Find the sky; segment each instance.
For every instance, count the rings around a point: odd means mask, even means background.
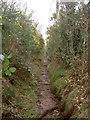
[[[22,0],[25,1],[29,4],[27,4],[28,10],[28,11],[32,10],[35,11],[34,15],[34,19],[39,22],[39,23],[41,27],[41,31],[43,35],[44,38],[46,38],[46,34],[45,33],[47,29],[47,28],[50,24],[50,17],[52,14],[52,13],[56,11],[56,5],[55,1],[57,0]]]
[[[46,35],[47,27],[51,26],[50,25],[50,19],[52,15],[56,10],[56,0],[8,0],[8,2],[11,1],[15,1],[20,4],[21,2],[21,7],[22,9],[25,8],[26,2],[27,4],[27,13],[31,13],[29,12],[34,11],[34,15],[33,16],[35,21],[38,22],[41,29],[41,33],[43,34],[44,39],[46,39]]]

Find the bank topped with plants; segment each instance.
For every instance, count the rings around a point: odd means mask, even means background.
[[[23,10],[22,10],[18,7],[17,3],[13,2],[9,4],[8,2],[2,2],[3,9],[2,22],[2,49],[2,54],[4,55],[4,59],[2,64],[3,84],[3,93],[2,97],[3,101],[3,117],[4,119],[9,118],[29,118],[27,117],[31,118],[36,116],[37,114],[35,113],[33,108],[36,101],[36,95],[34,91],[34,90],[37,85],[37,80],[40,73],[40,65],[42,62],[43,55],[44,41],[42,35],[38,29],[37,30],[38,25],[33,19],[33,15],[32,11],[31,13],[27,15],[26,12],[27,14],[26,8]]]
[[[65,101],[65,103],[63,111],[65,116],[76,118],[88,118],[88,94],[87,90],[88,82],[88,20],[89,16],[88,11],[88,6],[89,4],[79,3],[75,3],[71,2],[73,3],[61,3],[60,6],[59,17],[57,21],[56,14],[55,12],[52,17],[51,20],[53,24],[47,31],[48,36],[47,49],[47,53],[49,62],[48,69],[49,70],[51,87],[52,90],[61,101]],[[75,8],[78,7],[78,9]]]

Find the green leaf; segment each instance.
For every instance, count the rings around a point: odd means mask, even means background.
[[[8,57],[8,59],[12,58],[12,54],[11,53]]]
[[[8,59],[6,59],[3,63],[3,69],[6,70],[7,70],[10,63]]]
[[[6,75],[11,76],[11,72],[12,71],[8,70],[4,73],[6,73]]]
[[[9,71],[13,73],[17,70],[16,69],[15,67],[12,67],[8,70],[11,70]]]
[[[7,56],[8,58],[7,54],[4,54],[4,56],[5,60],[3,61],[7,60]]]

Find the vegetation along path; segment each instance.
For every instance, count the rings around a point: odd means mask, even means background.
[[[83,0],[83,3],[79,0],[76,2],[60,2],[60,0],[55,0],[48,3],[54,3],[50,6],[52,10],[51,11],[50,16],[48,16],[49,10],[48,12],[47,5],[48,5],[47,0],[43,2],[39,0],[37,5],[35,0],[31,0],[31,6],[34,5],[34,7],[29,8],[27,1],[29,0],[23,0],[23,2],[19,4],[18,0],[9,0],[5,1],[3,0],[0,3],[1,6],[3,6],[3,11],[0,17],[0,45],[1,43],[0,50],[0,79],[3,77],[2,84],[0,87],[0,91],[2,94],[2,98],[0,106],[2,117],[3,120],[16,120],[20,118],[25,120],[28,118],[42,118],[40,119],[47,118],[59,118],[59,120],[69,120],[73,118],[76,120],[85,118],[85,120],[89,117],[88,115],[90,111],[89,104],[90,104],[90,100],[88,100],[89,89],[88,84],[88,80],[90,72],[88,69],[89,64],[88,55],[88,39],[90,27],[88,23],[90,22],[89,12],[88,12],[90,8],[90,4],[89,0]],[[52,5],[56,6],[56,10],[54,13]],[[38,14],[35,19],[35,14]],[[41,10],[43,6],[43,12]],[[36,10],[36,13],[32,12],[34,11]],[[40,19],[38,18],[40,14]],[[48,17],[50,18],[48,22]],[[31,10],[29,9],[34,8]]]
[[[51,110],[55,109],[56,105],[56,101],[53,94],[51,92],[50,87],[50,83],[48,75],[47,66],[48,63],[46,58],[45,58],[42,65],[41,70],[41,72],[38,82],[37,94],[38,98],[36,105],[36,110],[39,115],[40,115],[40,119],[41,118],[46,115],[47,115],[47,111],[48,112]]]

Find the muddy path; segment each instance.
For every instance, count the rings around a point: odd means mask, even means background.
[[[38,116],[43,116],[44,114],[44,117],[50,117],[50,118],[54,116],[46,113],[51,111],[50,110],[56,109],[55,108],[55,107],[57,103],[57,101],[54,96],[51,92],[50,87],[50,81],[48,75],[47,67],[48,63],[47,59],[45,58],[42,65],[41,70],[40,76],[38,82],[38,86],[36,94],[37,94],[38,99],[36,105],[36,112],[40,115]]]

